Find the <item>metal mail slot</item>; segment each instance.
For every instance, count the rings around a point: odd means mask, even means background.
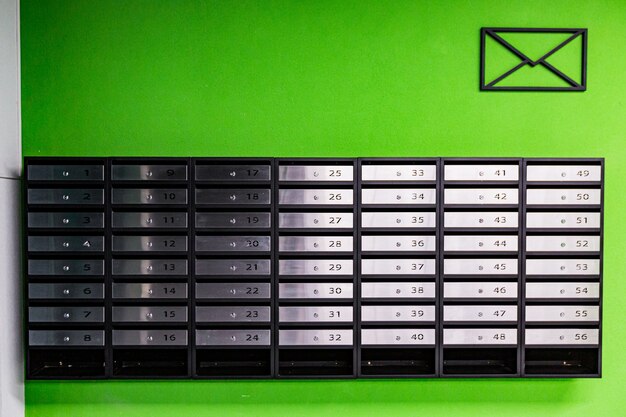
[[[526,259],[526,275],[599,275],[600,271],[600,261],[596,259]]]
[[[49,299],[53,300],[62,299],[104,299],[104,284],[94,283],[86,284],[88,283],[32,283],[28,285],[28,295],[29,299]]]
[[[533,212],[527,214],[526,228],[530,229],[537,228],[563,228],[586,229],[599,229],[601,226],[601,213],[587,212],[557,213],[548,212]]]
[[[364,322],[434,322],[436,318],[436,313],[435,306],[431,305],[399,305],[385,306],[376,305],[372,306],[368,305],[366,306],[361,306],[361,320]]]
[[[112,212],[112,228],[163,228],[167,229],[176,228],[187,228],[188,223],[187,218],[187,213],[183,212]]]
[[[601,202],[601,189],[527,189],[527,205],[599,205]]]
[[[279,213],[279,228],[284,229],[318,228],[328,228],[332,229],[339,228],[353,228],[353,213],[345,213],[337,212],[335,213]]]
[[[363,252],[374,251],[400,251],[423,252],[430,252],[436,250],[436,240],[435,236],[429,235],[410,235],[406,236],[402,235],[394,236],[377,236],[362,236],[361,249]]]
[[[187,236],[174,236],[161,235],[157,236],[112,236],[112,250],[115,252],[185,252],[188,250]]]
[[[517,329],[503,328],[492,328],[470,329],[462,329],[444,329],[443,338],[444,345],[517,345]]]
[[[351,299],[353,296],[353,283],[279,283],[279,298],[284,299]]]
[[[353,252],[353,237],[349,236],[279,236],[279,252]]]
[[[562,298],[566,299],[570,298],[591,299],[598,299],[600,296],[600,284],[598,283],[585,282],[567,283],[530,283],[526,283],[526,299],[543,299]]]
[[[362,181],[436,181],[436,165],[432,164],[433,165],[362,165],[362,171],[361,175]]]
[[[157,329],[143,330],[117,330],[113,329],[112,336],[113,346],[186,346],[188,342],[187,339],[187,330],[161,330]]]
[[[353,189],[279,189],[279,204],[284,205],[353,205]]]
[[[372,345],[435,345],[435,329],[361,329],[361,343],[363,346]]]
[[[29,322],[34,323],[104,323],[104,307],[84,306],[86,307],[29,307]]]
[[[549,306],[537,305],[526,306],[525,313],[525,318],[526,322],[598,322],[600,318],[599,306],[573,306],[569,305],[565,306],[561,305],[556,306],[554,305]]]
[[[353,275],[353,260],[327,260],[323,259],[305,260],[298,259],[294,260],[291,259],[287,260],[279,260],[279,275]]]
[[[28,250],[32,252],[104,252],[104,236],[28,236]]]
[[[519,181],[519,166],[516,164],[490,164],[478,165],[464,164],[456,165],[452,164],[448,165],[446,164],[444,168],[444,180],[449,181]]]
[[[314,345],[337,346],[349,346],[353,345],[353,330],[349,329],[318,329],[314,330],[279,330],[279,346],[301,346]]]
[[[167,189],[163,188],[143,189],[124,189],[116,188],[112,190],[112,204],[129,205],[135,204],[148,205],[160,204],[162,205],[187,204],[188,201],[186,189]]]
[[[412,189],[408,188],[380,189],[372,189],[364,188],[362,191],[362,204],[400,204],[423,205],[436,204],[436,188],[418,188]]]
[[[127,181],[160,181],[183,180],[187,180],[187,165],[112,165],[112,180]]]
[[[489,299],[494,298],[498,299],[507,298],[517,298],[518,294],[518,284],[509,282],[456,282],[450,283],[444,283],[444,298],[460,298],[483,299]]]
[[[208,322],[212,323],[225,322],[271,322],[271,312],[269,306],[248,306],[244,307],[230,306],[200,306],[196,308],[196,314],[195,316],[196,322]]]
[[[436,212],[363,212],[361,217],[363,229],[382,228],[434,228],[436,224]]]
[[[517,212],[444,212],[444,228],[518,228],[519,216]]]
[[[518,259],[444,259],[444,274],[449,275],[516,275],[518,272]]]
[[[79,213],[61,213],[39,212],[28,213],[28,228],[59,228],[70,229],[93,228],[104,229],[104,213],[98,213],[89,212]]]
[[[269,252],[271,249],[271,241],[270,236],[196,236],[196,252],[210,251],[223,252],[239,251],[252,252]]]
[[[353,181],[353,171],[354,169],[352,165],[341,165],[319,166],[315,165],[309,166],[303,166],[295,165],[291,166],[279,166],[279,181]]]
[[[196,189],[196,204],[213,205],[268,205],[271,201],[271,189],[262,189],[255,188],[251,189]]]
[[[212,276],[221,275],[270,275],[271,263],[269,259],[230,259],[226,260],[203,259],[199,260],[196,260],[196,275],[208,275]]]
[[[447,322],[478,322],[482,321],[489,322],[517,322],[517,306],[505,305],[446,305],[444,308],[444,316],[443,320]]]
[[[146,260],[126,259],[112,259],[112,275],[157,275],[180,276],[187,275],[188,269],[187,260],[173,259],[150,259]]]
[[[600,236],[579,236],[573,235],[571,236],[527,236],[526,245],[527,252],[600,252]]]
[[[514,188],[500,188],[496,189],[492,188],[471,188],[449,188],[444,190],[444,204],[463,204],[480,205],[486,204],[497,205],[507,205],[518,204],[519,200],[518,197],[518,189]]]
[[[589,182],[592,181],[601,181],[601,167],[597,165],[527,165],[527,171],[526,178],[528,182],[539,181],[561,182],[562,181]]]
[[[186,299],[188,296],[186,283],[160,283],[113,283],[112,289],[113,299]]]
[[[100,205],[104,204],[104,189],[27,189],[27,198],[28,204],[40,204],[81,205]]]
[[[199,299],[269,299],[271,294],[270,283],[198,283],[196,286],[196,297]]]
[[[28,165],[27,170],[27,174],[28,180],[33,181],[104,181],[104,165]]]
[[[227,228],[230,229],[250,228],[257,229],[269,228],[271,225],[271,213],[267,212],[210,212],[212,213],[197,212],[195,223],[197,229]]]
[[[436,263],[434,259],[362,259],[361,266],[362,275],[435,275],[435,265]]]
[[[271,178],[271,165],[196,165],[196,180],[203,181],[258,181],[269,181]]]
[[[187,310],[187,306],[112,306],[112,322],[126,322],[130,323],[139,322],[187,322],[188,318]]]
[[[467,251],[488,252],[518,252],[518,239],[517,235],[444,235],[444,251],[456,251],[463,252]]]
[[[29,330],[29,346],[104,346],[104,331],[98,330]]]
[[[361,285],[361,298],[435,298],[435,283],[409,282],[386,282],[382,283],[372,282],[363,282]]]
[[[74,276],[78,275],[85,276],[100,276],[104,275],[104,260],[52,260],[48,259],[44,260],[36,260],[28,259],[28,275],[70,275]]]
[[[353,307],[327,306],[305,307],[280,307],[279,309],[279,321],[287,323],[326,322],[353,322]]]
[[[237,345],[248,346],[271,346],[271,337],[270,330],[258,329],[237,330],[229,329],[224,330],[196,330],[196,346],[233,346]]]
[[[525,345],[588,345],[597,346],[599,343],[599,329],[559,329],[552,328],[548,329],[525,329]]]

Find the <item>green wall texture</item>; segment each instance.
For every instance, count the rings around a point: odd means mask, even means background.
[[[125,416],[318,416],[322,415],[387,416],[625,416],[626,404],[626,335],[622,321],[626,314],[625,242],[626,224],[624,220],[626,163],[626,0],[526,0],[336,1],[64,0],[48,1],[22,0],[21,12],[23,107],[23,148],[26,155],[353,156],[501,156],[606,157],[606,214],[603,378],[586,380],[366,380],[328,381],[28,382],[26,388],[28,416]],[[588,91],[583,93],[508,93],[478,92],[479,30],[481,26],[554,27],[587,27],[589,31]]]

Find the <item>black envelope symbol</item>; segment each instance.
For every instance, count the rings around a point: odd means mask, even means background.
[[[587,29],[526,28],[481,28],[481,37],[480,80],[480,90],[487,91],[586,91],[587,36]],[[544,34],[548,36],[557,34],[566,35],[540,56],[531,59],[528,53],[524,53],[523,49],[515,46],[502,37],[508,33],[514,33],[518,34],[527,33],[533,36]],[[506,71],[494,75],[492,71],[486,76],[489,63],[489,52],[486,48],[486,42],[494,42],[500,47],[514,55],[520,62]],[[522,69],[528,70],[540,65],[557,79],[559,86],[537,85],[518,79],[513,82],[508,77]],[[580,41],[580,52],[575,52],[580,60],[580,73],[567,75],[548,60],[561,54],[567,53],[568,45],[574,45],[574,41]]]

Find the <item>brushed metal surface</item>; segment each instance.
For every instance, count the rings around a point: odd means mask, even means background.
[[[436,203],[437,192],[435,188],[363,188],[361,194],[361,200],[362,204],[385,204],[383,205],[396,204],[425,205],[431,205]]]
[[[517,306],[513,305],[445,305],[443,318],[444,322],[511,322],[516,323],[518,318],[517,310]]]
[[[540,236],[527,236],[526,241],[526,252],[600,252],[600,236],[576,235],[563,235],[559,236],[544,235]]]
[[[279,189],[279,205],[353,205],[353,189]]]
[[[279,283],[279,299],[351,299],[353,296],[353,283]]]
[[[104,331],[98,330],[29,330],[28,334],[29,346],[104,346]]]
[[[446,164],[444,167],[444,181],[519,181],[519,165],[515,164],[482,164],[478,165],[470,164]]]
[[[525,345],[584,345],[595,346],[599,345],[599,330],[586,328],[551,328],[547,329],[525,329]]]
[[[444,235],[444,251],[456,251],[461,252],[472,251],[481,252],[518,252],[518,235]]]
[[[499,211],[493,212],[484,211],[480,212],[444,212],[444,228],[451,228],[515,228],[519,227],[519,216],[517,212],[505,212]]]
[[[349,329],[323,329],[291,330],[287,330],[279,329],[279,346],[313,346],[317,345],[332,346],[349,346],[353,345],[353,330]]]
[[[130,164],[118,165],[114,164],[111,168],[111,178],[115,181],[175,181],[173,180],[183,181],[188,179],[187,170],[187,166],[180,164],[175,165],[161,164]]]
[[[111,196],[112,204],[125,205],[163,205],[188,204],[188,199],[187,190],[179,188],[145,188],[139,189],[113,188]]]
[[[353,181],[353,171],[354,169],[352,165],[327,165],[329,166],[317,165],[306,166],[302,165],[288,165],[284,166],[279,166],[279,181]]]
[[[89,228],[100,229],[104,228],[104,213],[86,212],[30,212],[27,216],[27,223],[29,228],[50,228],[73,229],[78,229]]]
[[[279,262],[279,275],[339,275],[344,276],[353,274],[353,260],[335,259],[312,259],[308,260],[300,259],[281,259]]]
[[[48,299],[52,300],[63,299],[104,299],[104,284],[98,283],[28,283],[28,299]]]
[[[435,274],[435,270],[436,264],[435,259],[415,259],[362,259],[361,264],[361,271],[362,275],[431,275]]]
[[[434,305],[363,305],[361,308],[361,322],[434,322],[436,319],[436,309]]]
[[[544,305],[534,305],[525,307],[525,322],[598,322],[600,318],[599,306],[579,305],[552,305],[548,306]]]
[[[104,190],[95,188],[81,189],[70,188],[60,189],[43,189],[31,188],[27,190],[27,198],[28,204],[64,205],[100,205],[104,204]]]
[[[518,189],[514,188],[448,188],[444,190],[444,203],[447,205],[469,205],[482,205],[486,204],[495,205],[511,205],[519,203]]]
[[[271,190],[263,188],[244,188],[222,189],[198,189],[195,190],[195,198],[196,204],[209,205],[230,205],[234,206],[243,205],[268,205],[271,201]]]
[[[58,276],[62,275],[69,276],[104,276],[104,260],[78,260],[28,259],[28,275],[45,275]]]
[[[196,244],[195,248],[196,252],[231,252],[235,251],[256,252],[269,252],[271,249],[271,240],[270,236],[254,235],[230,236],[215,236],[196,236]]]
[[[104,323],[104,307],[88,306],[69,306],[55,307],[47,306],[45,307],[29,307],[28,312],[28,318],[30,323]]]
[[[443,345],[510,345],[515,346],[517,343],[517,329],[513,328],[482,328],[478,329],[458,328],[450,329],[446,327],[443,331]]]
[[[422,181],[436,181],[436,165],[399,165],[391,164],[389,165],[362,165],[361,172],[361,177],[362,181],[405,181],[409,182]]]
[[[201,299],[269,299],[271,292],[270,283],[196,283],[196,298]]]
[[[361,329],[361,345],[365,346],[372,345],[435,345],[435,329],[397,328],[391,329]]]
[[[201,181],[225,181],[239,182],[243,181],[248,182],[263,181],[267,181],[271,180],[271,165],[253,164],[208,164],[206,165],[196,164],[195,171],[195,179]]]
[[[147,322],[165,323],[172,322],[172,323],[187,322],[188,318],[187,310],[187,306],[112,306],[112,321],[124,323]]]
[[[516,275],[518,272],[518,259],[490,258],[478,258],[476,259],[444,259],[444,274],[449,275]]]
[[[112,259],[112,275],[153,275],[176,276],[184,276],[188,274],[188,267],[186,259]]]
[[[188,250],[187,237],[185,236],[167,235],[139,236],[115,235],[112,238],[112,252],[185,252]]]
[[[186,346],[188,342],[187,339],[187,330],[160,329],[138,330],[124,330],[114,329],[112,332],[112,342],[113,346]]]
[[[195,224],[197,229],[210,229],[219,228],[238,229],[245,228],[262,229],[271,227],[271,213],[267,212],[197,212],[195,218]]]
[[[344,306],[317,306],[313,307],[309,306],[286,307],[282,306],[279,309],[279,322],[284,323],[305,323],[309,322],[313,323],[322,322],[353,322],[353,308]]]
[[[526,205],[599,205],[601,202],[601,189],[551,189],[527,189]]]
[[[577,276],[594,275],[599,275],[600,271],[600,261],[597,259],[526,259],[526,275],[573,275]]]
[[[552,182],[572,181],[579,182],[601,181],[601,167],[598,165],[527,165],[526,181],[531,182],[541,181]]]
[[[243,307],[226,305],[224,306],[196,306],[195,322],[202,323],[238,322],[271,322],[271,310],[270,306],[247,306]]]
[[[600,296],[600,284],[591,282],[532,282],[526,282],[526,298],[529,299],[566,299],[570,298],[591,299],[598,299]]]
[[[559,212],[531,212],[527,214],[526,228],[530,229],[541,228],[558,228],[587,229],[599,229],[601,226],[601,214],[598,212],[571,212],[567,213]]]
[[[363,282],[361,285],[361,298],[435,298],[435,283],[425,282],[427,283],[415,282]]]
[[[188,297],[187,292],[187,283],[169,283],[165,282],[151,283],[120,283],[114,282],[112,285],[112,294],[114,299],[185,299]]]
[[[29,181],[57,181],[61,182],[66,181],[104,181],[104,166],[97,164],[77,165],[47,164],[45,165],[27,165],[27,176]]]
[[[361,241],[361,252],[378,251],[399,251],[422,252],[431,252],[436,250],[436,239],[434,235],[387,235],[383,236],[379,235],[374,235],[370,236],[362,236]]]
[[[363,212],[361,217],[363,229],[382,228],[434,228],[436,225],[436,213],[434,212]]]
[[[444,282],[444,298],[460,298],[483,299],[489,299],[493,298],[497,299],[506,298],[517,298],[518,294],[518,284],[510,282]]]
[[[279,236],[279,252],[353,252],[353,236]]]
[[[258,276],[266,276],[270,275],[271,263],[269,259],[197,259],[195,265],[197,275],[216,276],[230,276],[235,275]]]
[[[270,330],[260,329],[231,329],[215,330],[196,330],[196,346],[203,346],[271,346],[271,335]]]
[[[28,244],[28,251],[35,252],[104,252],[104,236],[28,236],[27,240]]]
[[[124,229],[129,228],[161,228],[165,229],[178,228],[188,228],[187,212],[120,212],[114,211],[112,214],[112,227]]]
[[[279,228],[284,229],[318,228],[327,228],[331,229],[342,228],[353,228],[353,213],[337,212],[332,213],[279,213]]]

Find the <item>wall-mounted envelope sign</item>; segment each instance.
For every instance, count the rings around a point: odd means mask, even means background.
[[[523,28],[481,28],[480,89],[484,91],[586,91],[587,29]]]

